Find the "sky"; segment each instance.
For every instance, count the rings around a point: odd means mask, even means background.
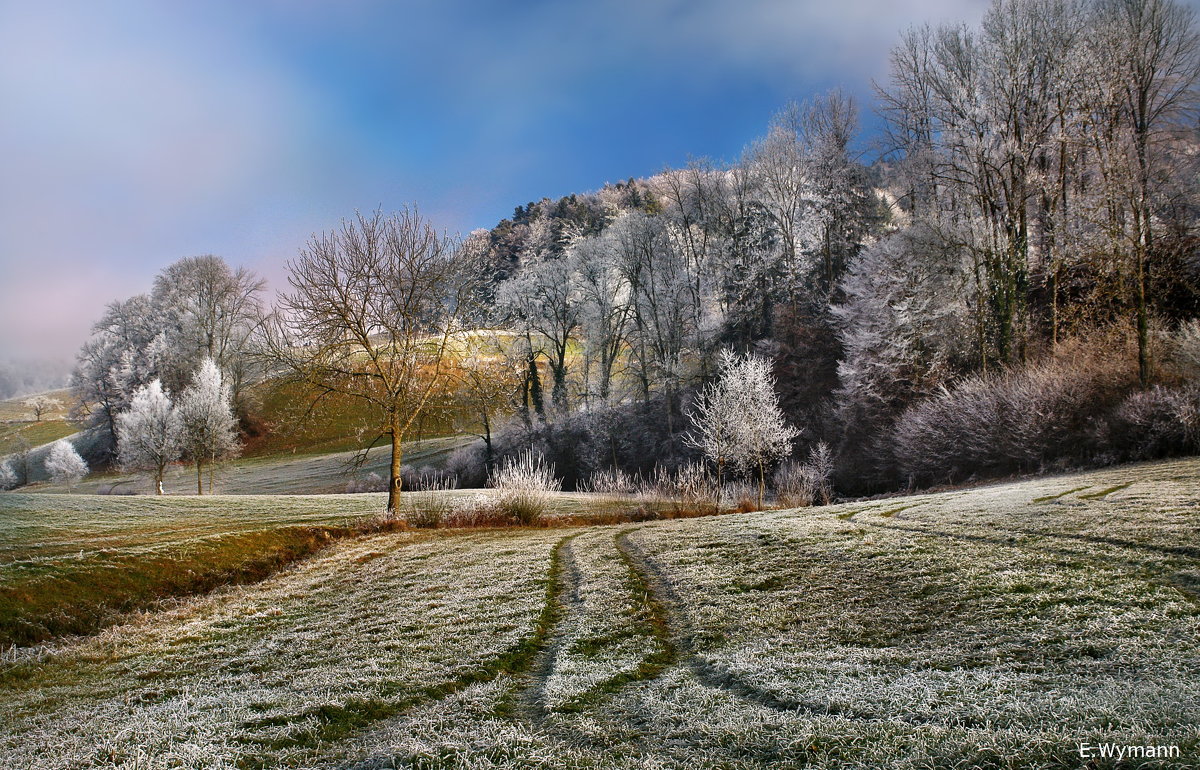
[[[157,271],[185,255],[215,254],[284,285],[286,264],[309,237],[357,211],[415,204],[442,229],[464,233],[494,224],[524,202],[597,189],[610,181],[646,176],[698,156],[732,161],[786,103],[839,87],[858,97],[868,131],[872,125],[873,81],[886,82],[888,52],[902,30],[919,23],[978,22],[988,0],[529,0],[520,3],[459,0],[250,0],[65,2],[0,0],[0,358],[70,359],[107,303],[148,290]]]

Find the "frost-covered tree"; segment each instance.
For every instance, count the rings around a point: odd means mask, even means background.
[[[87,464],[70,442],[64,439],[56,442],[52,445],[45,463],[46,470],[52,480],[56,483],[72,486],[89,473]]]
[[[63,402],[59,399],[41,394],[25,400],[23,404],[30,409],[33,413],[35,421],[40,422],[47,413],[61,408]]]
[[[718,475],[727,463],[742,471],[756,475],[758,482],[758,504],[762,506],[765,490],[765,474],[768,467],[791,453],[793,441],[800,433],[789,424],[780,409],[770,362],[754,353],[739,356],[727,350],[719,355],[719,378],[700,392],[691,415],[693,431],[688,438],[688,443],[702,450],[718,468]]]
[[[182,450],[182,421],[160,381],[156,379],[135,391],[128,410],[116,416],[120,464],[124,469],[146,472],[154,482],[156,494],[163,495],[163,478],[167,467],[180,458]]]
[[[240,448],[235,417],[233,413],[230,386],[226,383],[221,371],[213,359],[206,357],[195,374],[192,383],[179,397],[177,407],[182,429],[181,440],[184,456],[195,464],[197,477],[197,494],[203,494],[203,467],[207,462],[210,471],[209,494],[212,490],[212,467],[220,460],[235,456]]]
[[[164,334],[157,329],[154,305],[148,295],[138,295],[126,300],[111,303],[100,320],[92,328],[92,337],[80,348],[70,384],[77,403],[76,416],[88,425],[99,429],[110,453],[117,452],[117,433],[116,416],[129,408],[134,392],[160,375],[168,349]]]
[[[0,490],[8,490],[14,488],[17,484],[17,474],[10,461],[5,460],[0,463]]]
[[[554,258],[530,265],[517,276],[504,283],[497,292],[497,305],[508,320],[524,330],[535,351],[540,348],[548,361],[553,383],[552,402],[560,413],[569,410],[568,385],[568,366],[570,343],[580,324],[580,301],[573,261],[565,258]]]
[[[16,485],[21,486],[31,483],[30,475],[32,462],[32,444],[22,435],[18,435],[15,440],[13,448],[9,455],[7,462],[16,477]]]
[[[573,265],[578,287],[580,323],[583,339],[585,375],[588,396],[595,396],[602,404],[607,404],[612,396],[612,384],[618,361],[625,347],[631,313],[629,285],[616,259],[611,236],[603,235],[580,239],[571,246],[567,257]]]
[[[267,283],[249,269],[231,268],[221,257],[206,255],[180,259],[163,270],[156,278],[151,297],[157,312],[159,327],[166,335],[171,353],[169,371],[172,386],[180,389],[206,357],[217,363],[235,405],[240,403],[248,376],[254,335],[262,316],[260,297]]]
[[[889,426],[892,419],[915,398],[933,393],[953,372],[955,359],[966,355],[971,346],[969,310],[963,298],[970,278],[970,264],[964,261],[962,246],[946,233],[929,224],[920,223],[882,239],[865,250],[853,264],[839,286],[845,301],[832,309],[839,323],[843,354],[837,368],[839,386],[836,395],[840,419],[850,455],[871,449],[871,437]]]
[[[653,391],[659,391],[664,398],[668,423],[673,420],[677,393],[688,374],[689,363],[687,352],[694,345],[696,330],[693,321],[698,316],[691,306],[693,296],[687,260],[672,242],[661,218],[635,213],[622,215],[610,227],[623,279],[629,286],[631,310],[629,341],[635,372],[642,386],[643,398],[648,400]]]

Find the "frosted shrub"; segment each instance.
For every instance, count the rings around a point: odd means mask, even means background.
[[[813,490],[809,482],[806,466],[801,463],[790,461],[781,465],[775,472],[773,479],[778,504],[786,508],[811,506],[814,501]]]
[[[498,490],[497,507],[521,525],[535,525],[547,511],[552,493],[561,490],[561,483],[554,474],[553,467],[546,463],[541,453],[529,449],[521,452],[515,457],[504,461],[491,478],[490,485]]]
[[[6,490],[11,489],[17,486],[17,475],[10,462],[6,460],[0,463],[0,490]]]
[[[722,508],[730,508],[742,512],[747,512],[759,510],[758,499],[758,490],[754,485],[738,482],[731,482],[723,485],[721,489],[720,504]]]
[[[694,462],[680,467],[674,475],[674,487],[675,499],[687,510],[699,513],[715,512],[719,509],[720,495],[716,483],[702,463]]]
[[[402,496],[401,508],[406,524],[415,528],[437,528],[445,522],[455,510],[454,497],[449,493],[456,488],[455,482],[448,478],[434,478],[426,481],[422,492],[410,492]]]
[[[446,460],[445,467],[447,472],[454,475],[460,488],[476,488],[485,486],[487,482],[487,473],[484,448],[479,443],[455,449]]]
[[[618,468],[613,468],[593,472],[588,479],[580,484],[580,491],[607,494],[629,494],[635,492],[638,486],[637,481],[634,477]]]
[[[1040,363],[995,374],[973,376],[931,398],[913,405],[898,417],[893,433],[894,456],[901,476],[913,482],[955,482],[971,476],[1035,471],[1071,463],[1090,462],[1106,448],[1097,445],[1099,419],[1111,413],[1136,383],[1136,360],[1127,344],[1116,336],[1084,344],[1064,345],[1060,355]]]
[[[834,471],[833,453],[825,442],[819,442],[810,452],[808,463],[789,462],[780,467],[774,477],[777,503],[785,507],[802,507],[817,504],[829,504],[832,497],[831,479]]]
[[[1160,386],[1131,394],[1117,410],[1110,435],[1110,443],[1129,459],[1148,459],[1200,450],[1200,385],[1193,384],[1182,388],[1168,388]]]
[[[1200,320],[1195,319],[1183,324],[1168,337],[1168,344],[1169,356],[1181,373],[1186,377],[1193,380],[1200,379]]]
[[[639,493],[644,499],[655,501],[668,500],[674,503],[677,513],[714,513],[718,510],[720,494],[717,484],[702,463],[693,462],[683,465],[672,473],[662,466],[655,466],[653,473],[639,485]]]

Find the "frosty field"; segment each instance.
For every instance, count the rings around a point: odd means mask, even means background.
[[[135,614],[97,634],[7,650],[0,666],[0,768],[500,767],[749,768],[790,767],[1081,767],[1078,744],[1177,745],[1180,756],[1135,766],[1192,767],[1200,754],[1200,460],[1184,460],[955,491],[815,508],[609,526],[380,534],[344,539],[254,585],[229,586],[157,611]],[[55,559],[77,548],[69,530],[90,525],[86,510],[39,511],[40,520],[0,529],[0,546],[10,550],[35,539]],[[227,514],[230,531],[269,512],[228,496],[211,499],[213,535]],[[311,519],[331,523],[340,511],[312,509]],[[334,497],[350,517],[357,498]],[[110,499],[111,506],[148,505],[144,500]]]

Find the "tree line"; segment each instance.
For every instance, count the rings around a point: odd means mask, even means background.
[[[159,276],[151,293],[111,305],[80,354],[73,384],[87,417],[119,456],[118,418],[151,381],[181,393],[203,359],[214,361],[242,418],[254,410],[250,383],[265,376],[304,384],[315,399],[342,397],[361,401],[376,434],[392,446],[389,508],[398,504],[404,441],[422,413],[441,408],[472,411],[484,443],[453,461],[462,476],[479,478],[503,455],[538,446],[574,484],[602,471],[650,472],[654,465],[682,466],[702,455],[697,426],[716,398],[712,385],[740,352],[765,359],[787,424],[777,431],[799,458],[815,454],[835,467],[839,488],[852,492],[1121,457],[1153,427],[1156,451],[1185,451],[1195,436],[1162,433],[1174,414],[1188,414],[1198,292],[1196,86],[1200,62],[1195,13],[1173,0],[996,0],[979,27],[920,27],[903,33],[892,52],[890,78],[877,89],[885,130],[870,161],[863,151],[855,102],[838,90],[782,110],[734,163],[700,161],[591,192],[517,206],[512,217],[460,240],[441,233],[413,209],[359,215],[312,239],[289,265],[289,290],[269,309],[260,279],[210,256],[180,261]],[[970,463],[938,448],[938,463],[922,464],[920,447],[964,444],[989,423],[1003,422],[1026,448],[994,462],[984,444]],[[765,482],[768,467],[752,460],[741,469]],[[1095,398],[1076,404],[1069,391],[1081,388]]]

